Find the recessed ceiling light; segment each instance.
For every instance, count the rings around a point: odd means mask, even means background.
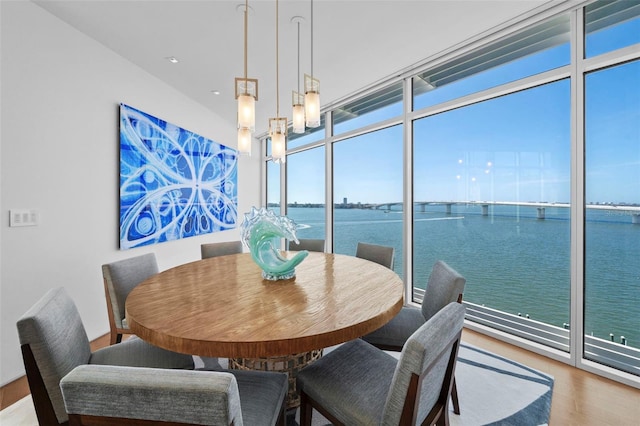
[[[164,58],[167,59],[169,62],[174,63],[174,64],[179,62],[179,61],[176,57],[172,56]]]
[[[221,92],[218,90],[211,90],[211,94],[212,93],[215,95],[220,95]]]
[[[245,3],[241,3],[236,5],[236,12],[243,13],[244,13],[245,7]],[[254,11],[252,7],[248,5],[247,9],[250,15],[252,15]]]

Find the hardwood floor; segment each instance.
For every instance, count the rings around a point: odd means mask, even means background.
[[[619,426],[640,426],[640,390],[601,377],[495,339],[470,330],[465,329],[463,333],[463,341],[522,363],[546,373],[553,375],[555,379],[550,419],[549,424],[553,426],[600,426],[604,425]],[[4,409],[28,394],[28,387],[25,379],[22,384],[18,383],[2,387],[1,409]],[[1,424],[9,426],[21,425],[32,426],[29,422],[13,422],[5,415],[11,412],[11,417],[32,419],[36,416],[9,410],[2,411]],[[108,344],[108,336],[92,343],[93,349]],[[33,410],[33,405],[23,404],[21,410]]]

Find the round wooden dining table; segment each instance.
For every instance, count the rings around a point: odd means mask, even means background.
[[[207,357],[227,357],[231,368],[241,368],[288,371],[290,375],[290,394],[295,383],[295,372],[322,355],[322,349],[357,338],[375,330],[391,320],[403,306],[403,282],[392,270],[373,262],[348,255],[311,252],[296,268],[296,276],[290,280],[272,281],[263,279],[261,270],[248,253],[214,257],[185,264],[166,270],[147,279],[132,290],[126,300],[126,317],[131,331],[141,338],[157,346],[178,352]],[[288,402],[289,407],[297,405],[297,400]],[[292,256],[296,252],[283,252],[284,256]],[[293,363],[295,371],[289,369]]]

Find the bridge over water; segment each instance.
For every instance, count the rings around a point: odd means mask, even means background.
[[[537,210],[537,219],[546,219],[546,208],[569,208],[571,204],[565,203],[539,202],[518,202],[486,201],[414,201],[414,209],[425,213],[427,206],[440,205],[444,205],[446,209],[446,214],[452,214],[452,206],[457,205],[481,205],[483,216],[489,216],[489,206],[514,206],[535,207]],[[604,210],[611,211],[620,216],[630,216],[632,224],[640,224],[640,206],[604,204],[587,204],[585,209]],[[390,202],[370,205],[372,209],[378,209],[391,210],[393,206],[402,206],[403,202]]]

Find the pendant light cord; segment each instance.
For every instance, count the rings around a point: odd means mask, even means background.
[[[248,77],[247,65],[248,59],[248,0],[245,0],[244,23],[244,63],[245,95],[248,93],[248,81],[247,83]]]
[[[311,76],[313,79],[313,43],[313,21],[314,23],[313,14],[313,0],[311,0],[311,15],[310,13],[311,19],[310,31],[311,43],[311,49],[310,53],[311,57]]]
[[[298,58],[297,63],[298,66],[297,71],[297,87],[298,95],[299,97],[300,89],[300,23],[298,20],[297,25],[297,54]],[[298,100],[296,100],[296,103],[298,103]]]
[[[278,30],[278,0],[276,0],[276,57],[276,118],[280,119],[279,114],[279,50],[278,43],[279,39]]]

